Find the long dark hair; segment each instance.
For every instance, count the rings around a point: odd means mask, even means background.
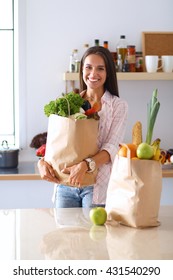
[[[115,65],[112,54],[111,53],[109,50],[101,46],[95,46],[87,49],[87,50],[84,54],[81,60],[80,67],[79,76],[80,86],[80,90],[82,91],[87,89],[87,87],[84,81],[83,80],[83,74],[82,74],[84,62],[87,56],[93,54],[100,55],[103,59],[105,63],[107,76],[104,86],[106,88],[104,89],[109,91],[111,95],[115,95],[115,96],[119,97],[118,85],[117,81],[117,77],[116,72]]]

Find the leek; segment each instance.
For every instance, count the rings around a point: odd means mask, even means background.
[[[157,90],[156,88],[153,92],[152,97],[149,104],[147,106],[147,128],[146,143],[150,145],[152,140],[153,132],[156,119],[160,106],[160,103],[157,98]]]

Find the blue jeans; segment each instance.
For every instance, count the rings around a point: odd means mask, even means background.
[[[89,186],[81,188],[73,187],[62,185],[57,185],[56,193],[55,198],[55,207],[58,208],[70,208],[79,207],[90,208],[92,207],[93,191],[93,186]]]

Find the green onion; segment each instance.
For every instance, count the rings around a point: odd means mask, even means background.
[[[157,90],[156,88],[153,92],[152,97],[149,104],[147,106],[147,128],[146,143],[150,145],[152,140],[153,132],[154,127],[157,115],[160,107],[160,103],[157,99]]]

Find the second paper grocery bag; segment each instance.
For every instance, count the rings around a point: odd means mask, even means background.
[[[107,192],[106,209],[108,213],[108,220],[114,220],[128,226],[139,228],[150,227],[159,225],[158,217],[160,205],[160,201],[162,186],[162,170],[160,162],[155,160],[149,160],[131,159],[128,154],[128,158],[117,155],[114,162],[112,171],[108,186]]]

